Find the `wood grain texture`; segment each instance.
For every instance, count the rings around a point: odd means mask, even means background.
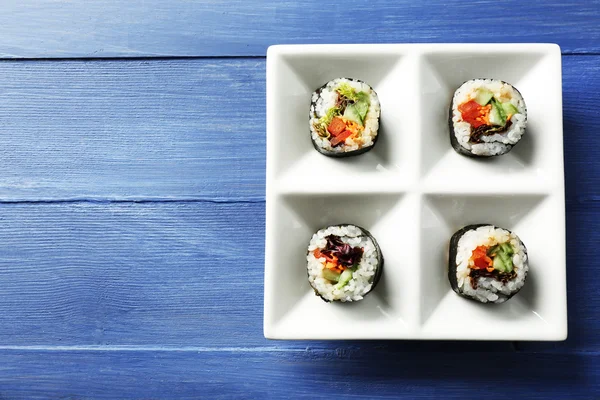
[[[587,202],[567,205],[566,220],[567,240],[566,244],[567,256],[567,286],[569,337],[565,342],[538,344],[540,343],[525,343],[519,344],[518,349],[525,350],[548,351],[591,351],[600,352],[600,322],[597,317],[600,306],[600,300],[596,283],[593,274],[597,273],[598,263],[594,261],[587,263],[586,259],[590,254],[594,257],[600,256],[600,251],[597,245],[597,236],[600,231],[600,202]]]
[[[263,283],[264,203],[215,203],[201,202],[100,203],[80,202],[67,203],[1,204],[0,209],[0,251],[2,255],[0,281],[0,347],[25,346],[152,346],[162,348],[194,348],[223,346],[238,349],[264,347],[286,349],[289,344],[264,340],[262,331]],[[479,344],[458,346],[464,350],[482,350],[492,348],[511,350],[510,344]],[[444,350],[446,345],[420,345],[406,344],[405,349]],[[329,348],[330,342],[302,342],[291,344],[291,348],[304,348],[308,345]],[[358,347],[360,342],[346,342],[340,346]]]
[[[4,1],[0,15],[0,58],[63,58],[59,61],[0,61],[0,247],[0,399],[71,398],[307,398],[324,397],[371,398],[547,398],[551,396],[587,399],[600,397],[600,324],[596,318],[600,305],[596,283],[600,256],[597,241],[600,228],[600,130],[600,117],[596,110],[600,100],[600,1],[524,3],[515,0],[463,2],[357,1],[341,3],[329,0],[304,2],[148,0],[85,2],[81,0]],[[368,43],[372,42],[557,42],[565,54],[588,54],[563,57],[563,67],[569,321],[569,340],[561,343],[423,342],[408,341],[276,342],[262,338],[265,154],[265,52],[268,45],[284,43]],[[466,29],[464,16],[480,9]],[[144,59],[155,56],[193,57],[189,59]],[[138,57],[133,60],[105,60],[101,57]],[[464,371],[475,366],[476,376]],[[483,373],[482,359],[490,364]],[[65,60],[74,57],[94,60]]]
[[[262,300],[264,224],[264,203],[77,203],[39,204],[3,204],[0,208],[0,254],[2,254],[0,281],[0,345],[75,345],[244,346],[262,343]]]
[[[2,255],[0,281],[0,346],[148,346],[178,348],[193,347],[266,348],[274,346],[280,349],[350,347],[360,347],[359,342],[276,342],[264,340],[262,331],[263,285],[264,203],[216,203],[200,201],[196,202],[151,202],[145,203],[115,202],[31,203],[5,203],[0,206],[0,251]],[[595,287],[595,269],[586,266],[586,259],[600,257],[592,232],[600,230],[600,206],[579,205],[568,210],[568,248],[578,250],[568,252],[569,339],[565,343],[536,345],[520,344],[517,349],[558,352],[579,351],[600,351],[600,326],[596,317],[600,304]],[[408,342],[392,345],[407,351],[445,351],[449,343],[417,344]],[[511,349],[510,343],[462,343],[457,349],[487,351],[497,348]]]
[[[362,353],[302,350],[291,353],[270,352],[180,351],[0,351],[0,397],[8,399],[84,398],[109,399],[153,399],[164,398],[187,399],[207,398],[214,399],[344,398],[423,399],[437,398],[461,400],[484,397],[488,399],[523,398],[538,400],[552,398],[587,399],[597,398],[600,388],[600,358],[597,354],[547,355],[538,354],[482,353],[441,354],[437,353],[408,353],[374,347]],[[489,363],[485,373],[475,374],[466,370],[483,362]]]
[[[0,200],[121,199],[206,199],[215,201],[264,199],[265,180],[265,63],[263,59],[197,60],[19,62],[0,62],[0,123],[3,137],[9,137],[0,148]],[[564,56],[563,61],[563,83],[565,167],[567,201],[600,201],[600,172],[588,166],[600,157],[600,118],[595,106],[600,103],[600,56]]]
[[[1,204],[0,254],[5,255],[0,294],[5,301],[0,307],[0,346],[100,345],[203,346],[272,346],[262,338],[262,289],[264,212],[264,60],[202,60],[1,62],[0,69],[3,130],[11,135],[0,150],[0,200],[9,203]],[[598,231],[600,172],[593,166],[598,154],[597,114],[593,105],[600,103],[599,56],[565,56],[564,63],[565,172],[567,184],[567,230],[570,337],[565,343],[536,345],[520,344],[520,350],[555,351],[599,351],[600,326],[594,319],[600,306],[595,294],[594,271],[583,258],[599,259],[594,233]],[[218,294],[230,285],[242,289],[244,296],[225,303]],[[112,200],[169,200],[165,203],[121,203]],[[306,343],[283,344],[284,348],[299,348]],[[211,282],[201,280],[200,272],[208,272]],[[425,345],[424,351],[438,351],[437,345]],[[227,266],[244,266],[243,275]],[[233,134],[239,141],[222,139]],[[186,281],[191,289],[180,291]],[[230,103],[236,97],[238,109]],[[332,344],[318,343],[328,349]]]
[[[24,200],[90,198],[132,199],[141,198],[177,199],[246,200],[264,199],[265,181],[265,60],[202,60],[102,61],[29,62],[0,62],[0,118],[3,141],[0,151],[0,199]]]
[[[567,208],[570,202],[587,203],[595,203],[600,202],[600,171],[595,166],[600,158],[600,120],[600,116],[595,105],[600,103],[600,57],[594,56],[576,57],[568,56],[563,58],[563,121],[564,143],[565,181]]]
[[[311,0],[302,2],[285,1],[281,2],[232,0],[226,2],[214,1],[106,0],[99,2],[55,0],[3,1],[3,11],[0,16],[0,57],[129,57],[152,56],[219,56],[264,55],[270,44],[305,43],[504,42],[556,42],[568,53],[600,52],[600,2],[596,0],[525,2],[514,0],[505,1],[481,0],[470,2],[452,2],[433,0],[423,3],[406,0],[391,2],[385,0],[344,2]],[[466,27],[465,20],[474,21]]]

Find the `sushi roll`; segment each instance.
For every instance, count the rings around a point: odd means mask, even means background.
[[[451,103],[449,115],[449,125],[451,145],[459,154],[474,157],[488,157],[501,155],[510,151],[520,140],[525,131],[527,119],[527,114],[525,102],[519,91],[511,85],[503,81],[491,79],[475,79],[464,82],[455,92]]]
[[[350,302],[360,300],[376,286],[381,276],[384,262],[380,248],[375,239],[367,230],[354,225],[344,224],[345,225],[330,226],[319,230],[312,237],[308,246],[307,263],[307,269],[309,282],[317,295],[327,302],[333,301]]]
[[[310,116],[310,130],[311,138],[314,148],[322,154],[332,157],[345,157],[358,155],[366,152],[373,148],[378,138],[380,107],[379,99],[375,91],[367,84],[359,80],[346,78],[338,78],[328,82],[314,92],[311,97]]]
[[[450,241],[448,277],[452,288],[458,295],[483,303],[503,303],[517,293],[524,285],[528,272],[528,259],[526,247],[517,235],[508,230],[491,225],[483,224],[479,225],[469,225],[459,230],[452,236]]]

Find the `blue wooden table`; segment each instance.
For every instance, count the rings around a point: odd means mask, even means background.
[[[587,399],[600,397],[600,292],[597,278],[600,268],[600,0],[564,2],[480,1],[473,2],[354,0],[347,2],[309,0],[304,2],[149,0],[4,1],[0,13],[0,264],[0,398],[136,399],[173,398],[407,398],[546,398],[553,396]],[[375,42],[555,42],[562,48],[567,235],[569,339],[558,343],[492,342],[285,342],[265,340],[262,332],[265,190],[265,56],[268,45],[288,43],[370,43]]]

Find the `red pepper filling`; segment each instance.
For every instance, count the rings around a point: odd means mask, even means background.
[[[473,250],[471,259],[475,265],[470,268],[475,269],[488,269],[490,272],[493,271],[493,260],[487,255],[488,247],[486,246],[478,246]]]
[[[477,128],[480,126],[489,124],[489,114],[491,109],[491,105],[481,106],[474,100],[469,101],[459,105],[458,109],[461,113],[462,117],[464,121],[469,123],[473,128]]]
[[[334,117],[331,122],[327,128],[327,129],[331,135],[336,136],[337,136],[345,130],[346,126],[345,122],[340,118],[336,117]]]

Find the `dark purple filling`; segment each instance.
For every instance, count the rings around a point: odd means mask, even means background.
[[[321,250],[321,253],[329,257],[333,256],[337,257],[339,263],[346,267],[351,267],[358,264],[363,255],[364,249],[359,247],[353,247],[346,243],[343,243],[339,236],[333,235],[326,236],[327,244],[324,250]]]

